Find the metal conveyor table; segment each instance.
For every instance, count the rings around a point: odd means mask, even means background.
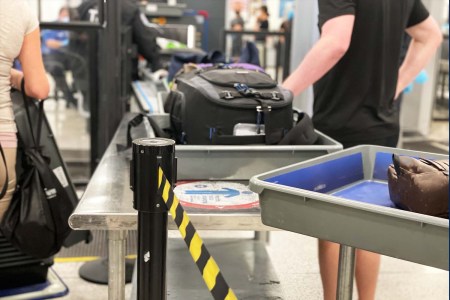
[[[107,230],[109,247],[109,299],[124,299],[125,277],[124,279],[126,237],[128,230],[137,230],[137,211],[133,209],[133,194],[129,187],[129,166],[131,154],[131,150],[126,148],[127,124],[137,114],[128,112],[124,117],[90,181],[77,207],[69,219],[70,226],[74,229]],[[259,172],[266,171],[289,163],[296,162],[340,150],[343,146],[323,134],[319,133],[319,145],[301,146],[193,146],[184,145],[176,146],[176,155],[178,159],[178,180],[213,180],[217,179],[233,181],[248,181],[251,177]],[[201,209],[194,207],[185,207],[187,213],[198,230],[242,230],[265,231],[274,229],[262,224],[259,206],[248,209],[238,209],[227,211],[220,209]],[[169,230],[177,230],[175,223],[169,218]],[[266,274],[274,274],[269,263],[265,270]],[[259,251],[258,256],[261,262],[261,252],[266,254],[262,261],[267,258],[267,253]],[[266,296],[270,298],[274,296],[267,292]],[[259,299],[263,299],[261,295],[255,295]]]

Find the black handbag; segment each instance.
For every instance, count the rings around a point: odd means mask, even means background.
[[[17,181],[17,187],[12,200],[0,224],[0,229],[7,240],[23,253],[39,258],[47,258],[57,253],[72,230],[68,224],[68,219],[74,208],[73,204],[64,188],[49,166],[50,159],[44,156],[40,145],[42,124],[44,115],[43,102],[39,102],[39,114],[37,127],[32,125],[29,105],[37,105],[25,95],[22,81],[22,92],[32,143],[27,143],[21,136],[20,130],[18,136],[18,151],[17,158],[22,170]]]

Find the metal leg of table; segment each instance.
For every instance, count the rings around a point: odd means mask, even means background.
[[[269,231],[255,231],[254,234],[254,240],[260,241],[266,243],[264,244],[268,244],[270,239]]]
[[[108,232],[109,253],[108,278],[108,300],[121,300],[125,299],[125,265],[126,245],[127,231],[121,230],[112,230]]]
[[[336,295],[336,300],[352,300],[353,282],[355,266],[355,248],[348,246],[344,245],[340,245],[339,258],[338,277],[338,281]]]

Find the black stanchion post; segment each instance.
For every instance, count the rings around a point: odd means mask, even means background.
[[[131,187],[134,192],[134,207],[138,212],[138,247],[137,270],[137,300],[153,300],[166,299],[166,276],[167,226],[168,210],[163,199],[158,194],[158,169],[160,165],[164,173],[171,183],[173,177],[176,173],[174,159],[175,161],[175,141],[161,138],[143,138],[133,141],[133,150],[130,175]]]

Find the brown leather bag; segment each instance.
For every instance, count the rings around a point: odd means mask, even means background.
[[[406,156],[401,156],[393,154],[393,162],[388,169],[388,182],[390,198],[400,208],[414,212],[439,217],[448,218],[449,186],[449,160],[435,161],[421,158],[417,159]]]

